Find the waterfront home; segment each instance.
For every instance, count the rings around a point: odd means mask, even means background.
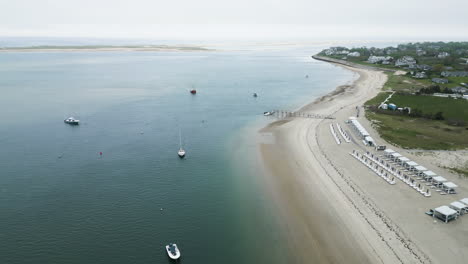
[[[448,79],[438,78],[432,78],[432,82],[440,84],[446,84],[450,81]]]
[[[442,77],[468,77],[468,71],[443,71],[441,74]]]
[[[356,51],[354,52],[347,53],[349,54],[346,56],[353,57],[359,57],[360,55],[360,53]]]
[[[420,56],[426,55],[426,51],[421,49],[417,49],[416,52],[417,55]]]
[[[463,87],[459,86],[455,87],[450,90],[455,93],[464,94],[468,94],[468,88]]]
[[[426,73],[424,72],[417,72],[412,76],[415,78],[419,79],[423,79],[428,77]]]
[[[399,67],[400,66],[408,66],[416,64],[416,60],[413,57],[409,56],[404,56],[404,57],[397,59],[396,63],[395,61],[395,66]]]
[[[410,64],[408,68],[412,70],[415,70],[428,71],[432,70],[432,66],[424,64]]]
[[[442,59],[443,59],[450,56],[451,55],[447,52],[440,52],[437,56],[437,58]]]
[[[389,64],[389,61],[393,60],[393,57],[389,56],[373,56],[373,55],[369,57],[367,61],[370,63],[374,64],[379,63],[385,64]],[[384,63],[385,62],[387,63]]]

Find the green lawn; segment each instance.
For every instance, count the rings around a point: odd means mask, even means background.
[[[416,149],[439,150],[452,150],[468,148],[468,127],[455,127],[447,125],[444,121],[429,120],[421,118],[413,118],[406,116],[395,116],[382,114],[366,111],[366,117],[373,122],[375,127],[382,138],[391,143],[405,148]]]
[[[392,73],[387,73],[388,77],[388,81],[384,84],[383,90],[399,91],[406,92],[416,92],[427,85],[427,83],[425,83],[410,77],[402,75],[395,75]]]
[[[426,114],[430,113],[434,114],[437,112],[442,112],[445,119],[454,119],[468,121],[468,100],[463,99],[459,99],[447,98],[424,95],[410,95],[394,94],[388,103],[393,103],[400,107],[410,107],[413,109],[418,109]],[[467,135],[468,138],[468,132]]]

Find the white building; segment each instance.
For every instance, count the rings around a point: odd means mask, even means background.
[[[395,66],[407,66],[416,64],[416,61],[413,57],[409,56],[405,56],[399,59],[395,62]]]
[[[451,55],[450,54],[446,52],[440,52],[437,56],[437,58],[442,59],[447,57]]]
[[[373,55],[369,57],[367,61],[372,64],[388,62],[388,61],[393,60],[393,57],[389,56],[373,56]]]
[[[356,51],[355,52],[351,52],[347,54],[348,56],[353,57],[359,57],[360,55],[360,53]]]

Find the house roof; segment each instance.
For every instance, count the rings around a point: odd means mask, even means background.
[[[386,149],[383,151],[387,153],[391,153],[396,152],[394,150],[390,149]]]
[[[418,166],[419,164],[413,161],[410,161],[406,163],[407,165],[412,166]]]

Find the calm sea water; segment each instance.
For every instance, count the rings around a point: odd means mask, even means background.
[[[193,52],[51,53],[0,53],[0,263],[169,263],[163,245],[175,241],[181,249],[183,263],[286,263],[290,255],[276,223],[277,217],[262,188],[254,160],[255,146],[249,134],[266,121],[263,112],[272,109],[294,109],[352,79],[352,74],[342,69],[312,60],[310,56],[316,49],[295,48],[286,50]],[[177,157],[180,127],[187,156],[183,161]],[[82,121],[79,126],[67,126],[62,120],[72,115]],[[194,96],[187,91],[194,86],[199,93]],[[252,92],[258,92],[259,98],[252,98]]]

